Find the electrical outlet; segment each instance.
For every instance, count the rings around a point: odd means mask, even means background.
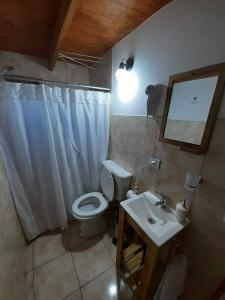
[[[150,168],[159,169],[160,169],[161,160],[156,158],[150,157],[149,156],[148,163]]]

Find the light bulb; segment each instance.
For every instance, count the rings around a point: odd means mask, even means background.
[[[127,75],[128,71],[125,69],[120,68],[116,71],[115,75],[118,82],[120,82],[124,80]]]
[[[126,71],[121,74],[123,75],[119,75],[118,86],[118,93],[119,99],[123,102],[129,102],[133,99],[137,92],[138,88],[138,84],[139,84],[137,75],[136,74],[134,71]]]

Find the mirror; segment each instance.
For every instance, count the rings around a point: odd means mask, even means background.
[[[219,76],[213,76],[207,78],[192,80],[184,82],[174,84],[171,99],[167,120],[164,136],[165,138],[200,145],[201,143],[206,124],[217,82]]]
[[[163,119],[160,136],[160,140],[164,142],[173,144],[180,145],[182,150],[198,153],[202,153],[206,152],[215,121],[217,113],[222,96],[225,79],[225,64],[220,64],[179,74],[170,76],[167,93],[166,101],[163,115]]]

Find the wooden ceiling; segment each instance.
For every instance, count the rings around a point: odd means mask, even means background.
[[[3,0],[0,4],[0,50],[5,50],[43,57],[47,57],[49,52],[49,45],[51,42],[53,30],[56,20],[60,4],[60,0]]]
[[[51,70],[53,69],[59,50],[97,56],[101,56],[116,43],[150,16],[173,0],[3,0],[0,5],[0,50],[4,50],[22,53],[36,56],[49,58]]]

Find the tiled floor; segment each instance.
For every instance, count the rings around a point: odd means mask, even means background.
[[[73,223],[68,230],[42,236],[35,240],[29,247],[27,263],[27,287],[28,295],[27,300],[107,300],[113,299],[128,300],[133,299],[129,291],[121,280],[117,281],[115,266],[115,259],[116,249],[112,244],[109,232],[103,236],[90,239],[84,239],[79,236],[79,223]]]

